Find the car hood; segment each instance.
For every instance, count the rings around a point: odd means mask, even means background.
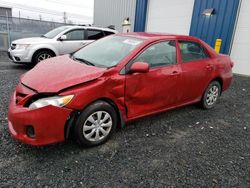
[[[101,68],[87,65],[71,59],[69,55],[65,55],[63,56],[59,56],[45,60],[36,65],[35,67],[26,73],[21,77],[21,83],[30,88],[37,91],[39,93],[56,93],[63,89],[76,85],[90,81],[101,77],[106,70],[106,68]]]
[[[46,43],[52,40],[53,39],[50,39],[42,37],[33,37],[29,38],[25,38],[16,40],[11,43],[18,44],[35,44],[42,43]]]

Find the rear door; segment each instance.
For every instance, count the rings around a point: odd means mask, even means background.
[[[176,58],[176,41],[170,41],[164,41],[158,42],[153,44],[148,47],[133,60],[127,65],[130,66],[136,62],[144,62],[149,64],[150,68],[149,72],[145,73],[126,74],[125,93],[125,102],[128,110],[127,114],[129,118],[131,118],[148,114],[173,106],[178,102],[176,101],[178,93],[180,81],[180,68]]]
[[[213,63],[206,50],[201,44],[193,41],[181,40],[178,42],[179,46],[181,58],[182,80],[182,86],[183,84],[182,90],[181,103],[192,102],[190,101],[198,100],[202,95],[207,85],[211,78],[214,67]]]
[[[61,41],[58,42],[60,42],[59,47],[60,54],[68,54],[74,52],[78,50],[82,47],[84,46],[85,42],[85,30],[83,29],[76,29],[69,31],[64,34],[67,38],[65,40]]]

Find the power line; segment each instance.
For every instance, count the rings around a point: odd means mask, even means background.
[[[56,0],[44,0],[51,3],[60,4],[62,4],[63,1],[63,4],[74,7],[78,7],[83,5],[82,4],[74,3],[74,4],[73,6],[70,2],[68,3],[64,1]],[[85,9],[87,8],[83,7],[81,8]]]
[[[53,12],[47,9],[40,8],[36,7],[28,6],[16,3],[11,3],[3,1],[0,1],[2,3],[6,4],[8,6],[14,6],[12,7],[17,8],[15,7],[26,10],[32,11],[32,9],[36,9],[36,10],[48,13],[55,14],[53,13],[58,11],[53,11]]]
[[[58,16],[62,16],[63,12],[55,11],[50,10],[36,7],[23,5],[21,4],[15,3],[11,3],[3,1],[0,1],[2,3],[6,6],[12,6],[16,8],[23,9],[21,10],[26,10],[31,12],[35,12],[38,13],[36,12],[47,14]],[[80,17],[84,17],[84,15],[77,14],[73,13],[69,13],[70,17],[75,18],[81,19],[80,18]],[[86,17],[88,17],[87,15]]]
[[[24,11],[32,12],[38,14],[40,20],[43,18],[39,15],[42,14],[40,13],[50,15],[57,16],[61,23],[62,22],[67,23],[67,19],[72,19],[76,22],[81,23],[87,23],[90,21],[87,21],[90,16],[88,16],[71,13],[62,12],[51,10],[46,9],[37,7],[29,6],[24,5],[17,3],[8,2],[0,0],[0,3],[4,6],[20,9],[18,12],[19,12],[19,18],[21,14],[20,11],[21,10],[26,10]],[[45,20],[49,20],[47,19],[45,18]],[[29,16],[28,17],[29,19]]]

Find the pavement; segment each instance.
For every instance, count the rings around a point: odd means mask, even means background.
[[[10,96],[18,82],[19,76],[30,69],[25,66],[12,64],[6,60],[0,59],[0,187],[119,187],[242,187],[250,187],[250,77],[235,76],[231,88],[223,94],[215,109],[204,111],[196,105],[192,105],[156,115],[139,120],[130,124],[125,129],[118,129],[110,141],[103,145],[92,148],[82,148],[72,141],[41,147],[33,147],[17,142],[10,137],[7,126],[7,112]]]
[[[0,61],[7,62],[8,60],[7,52],[5,51],[1,51],[0,49]]]

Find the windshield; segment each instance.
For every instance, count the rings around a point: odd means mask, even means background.
[[[66,26],[61,26],[63,27],[59,27],[54,29],[43,35],[43,37],[49,38],[52,39],[53,38],[63,31],[69,28]]]
[[[144,41],[142,40],[130,37],[118,36],[109,36],[96,41],[90,44],[73,54],[72,58],[80,60],[83,60],[80,62],[88,62],[94,65],[94,66],[105,67],[111,67],[116,65],[126,56],[139,45]]]

